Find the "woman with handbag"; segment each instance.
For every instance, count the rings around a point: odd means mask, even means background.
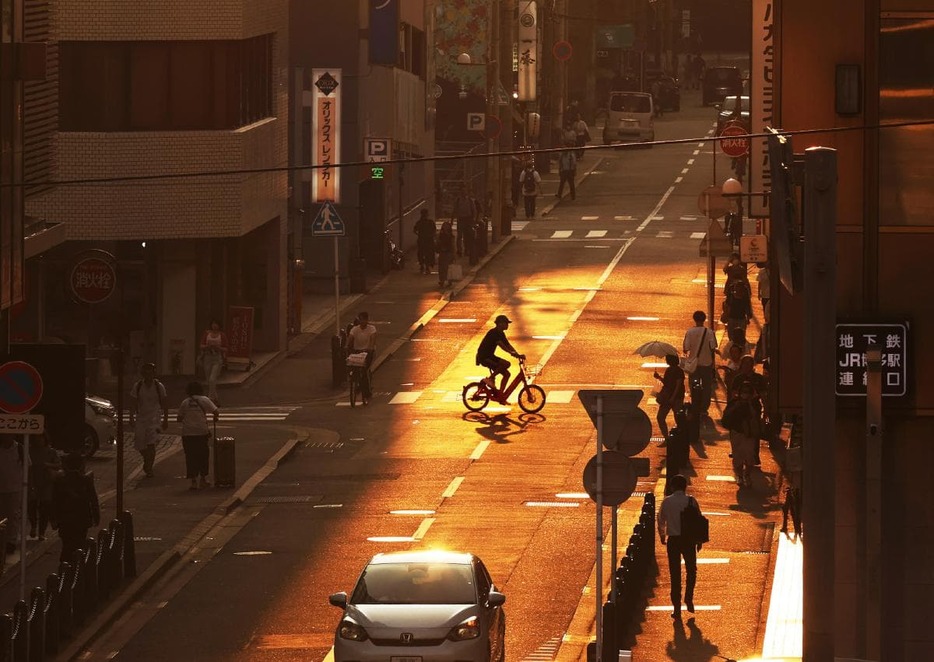
[[[212,415],[215,428],[219,413],[218,408],[212,400],[204,396],[202,387],[199,382],[194,381],[189,383],[186,389],[187,397],[178,408],[177,420],[182,424],[182,440],[186,461],[186,476],[192,482],[189,489],[196,490],[210,485],[207,479],[209,471],[209,446],[210,432],[207,420],[208,414]]]

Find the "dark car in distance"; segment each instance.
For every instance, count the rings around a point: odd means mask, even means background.
[[[680,93],[680,86],[675,78],[660,73],[654,74],[646,71],[646,87],[645,91],[652,93],[654,84],[657,80],[659,87],[656,101],[660,110],[667,111],[679,111],[681,102]]]
[[[718,105],[717,126],[717,134],[719,135],[728,122],[735,121],[739,121],[747,131],[751,131],[750,106],[750,97],[745,95],[740,96],[731,95],[724,98],[723,102]]]
[[[704,74],[702,86],[702,102],[704,106],[722,101],[726,97],[731,95],[738,96],[743,94],[743,84],[741,72],[738,67],[730,67],[716,66],[707,68]]]

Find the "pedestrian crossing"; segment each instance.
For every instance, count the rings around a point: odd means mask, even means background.
[[[548,235],[537,235],[531,241],[577,241],[598,239],[611,240],[624,240],[639,236],[645,238],[650,237],[660,239],[701,239],[706,236],[704,232],[660,230],[652,232],[633,230],[587,230],[583,229],[563,230],[554,230]]]
[[[371,401],[371,405],[379,403],[395,406],[402,405],[412,405],[457,404],[462,402],[462,390],[428,389],[420,390],[389,392],[374,391]],[[577,389],[550,389],[543,385],[546,395],[546,405],[564,405],[576,403]],[[485,408],[489,411],[498,408],[506,409],[517,403],[518,389],[509,396],[507,406],[492,402]],[[334,404],[338,407],[349,407],[349,400],[342,398]],[[647,392],[650,387],[645,386]]]
[[[268,406],[220,407],[218,423],[246,422],[270,422],[283,421],[294,411],[298,409],[298,405],[274,405]],[[169,409],[169,421],[176,421],[177,410]],[[124,412],[123,418],[125,424],[129,425],[129,412]]]

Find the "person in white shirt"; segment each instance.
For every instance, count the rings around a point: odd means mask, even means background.
[[[145,363],[141,369],[142,378],[133,385],[131,395],[135,401],[135,406],[131,409],[129,419],[130,425],[134,426],[134,446],[142,456],[144,474],[152,478],[155,455],[155,447],[159,432],[168,429],[168,411],[165,386],[155,376],[155,363]]]
[[[357,318],[357,324],[349,331],[348,344],[349,353],[366,352],[367,354],[361,387],[364,400],[368,401],[371,397],[370,368],[374,357],[376,344],[376,327],[369,323],[369,317],[367,312],[361,312]]]
[[[719,355],[718,344],[715,333],[711,330],[705,327],[706,315],[703,311],[694,311],[693,318],[695,325],[686,331],[683,342],[683,349],[686,359],[697,358],[696,368],[689,378],[692,395],[692,405],[697,413],[706,417],[712,396],[714,377],[714,355]],[[694,390],[700,390],[700,397],[698,402],[694,402]]]
[[[218,408],[211,399],[203,395],[203,388],[199,382],[193,381],[188,384],[186,391],[188,397],[179,405],[177,419],[182,425],[181,435],[186,461],[186,476],[191,482],[190,489],[194,490],[209,486],[207,478],[209,471],[209,444],[210,432],[207,419],[209,414],[217,421],[219,414]]]
[[[683,540],[681,534],[681,513],[687,507],[690,497],[686,496],[687,480],[683,475],[677,474],[668,479],[672,493],[664,499],[660,507],[657,522],[658,531],[661,543],[666,545],[671,582],[671,599],[673,607],[672,618],[680,619],[681,601],[681,559],[684,559],[686,578],[684,601],[689,612],[695,612],[693,601],[697,570],[697,552],[700,546]]]

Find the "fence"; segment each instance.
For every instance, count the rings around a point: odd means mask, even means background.
[[[125,510],[94,538],[89,538],[84,549],[76,551],[71,562],[60,563],[59,572],[48,575],[44,587],[33,587],[28,600],[21,600],[16,603],[11,613],[0,615],[0,662],[41,662],[54,656],[58,652],[62,642],[75,634],[88,620],[116,591],[125,579],[136,576],[136,564],[132,515]]]

